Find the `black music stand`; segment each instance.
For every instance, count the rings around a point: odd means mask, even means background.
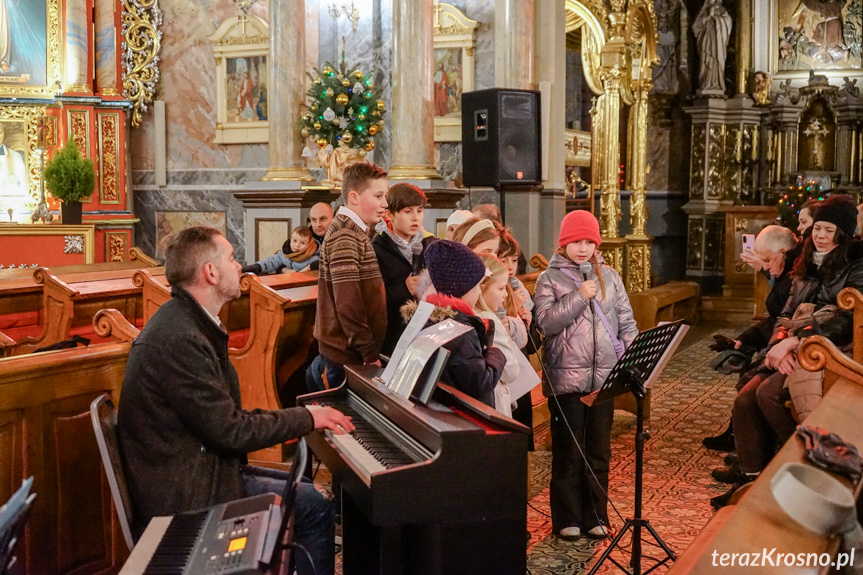
[[[661,538],[648,521],[642,517],[643,451],[645,442],[649,437],[649,432],[644,429],[644,400],[647,390],[658,379],[689,327],[682,320],[654,328],[640,333],[617,363],[600,389],[581,400],[590,406],[598,402],[611,401],[617,396],[630,392],[635,396],[637,421],[635,439],[636,460],[634,517],[628,519],[594,566],[587,575],[593,575],[607,559],[629,575],[641,575],[642,541],[642,527],[647,530],[666,554],[665,558],[646,571],[645,575],[667,562],[676,560],[676,555]],[[611,551],[620,546],[623,536],[632,528],[631,573],[611,556]]]

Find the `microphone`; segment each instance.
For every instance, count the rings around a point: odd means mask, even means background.
[[[422,270],[422,258],[421,254],[423,250],[423,244],[418,242],[411,245],[412,253],[413,251],[412,260],[412,271],[411,275],[416,276],[420,274]]]
[[[579,264],[579,271],[582,273],[583,281],[587,281],[591,279],[592,271],[592,264],[586,261]],[[589,301],[591,312],[594,313],[594,298],[591,298]]]
[[[519,282],[517,278],[513,276],[508,278],[508,282],[510,286],[514,291],[519,289]]]

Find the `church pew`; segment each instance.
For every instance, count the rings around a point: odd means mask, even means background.
[[[292,406],[292,401],[283,406],[279,393],[288,399],[305,392],[305,389],[282,389],[285,383],[304,366],[314,341],[313,332],[316,311],[317,279],[312,275],[296,273],[257,277],[251,274],[244,274],[240,281],[242,297],[225,305],[219,315],[229,332],[229,356],[239,376],[244,409],[275,409]],[[156,280],[145,269],[135,273],[134,279],[141,287],[145,322],[149,320],[158,307],[171,297],[169,289],[164,283]],[[282,445],[248,454],[250,459],[279,465],[283,460]]]
[[[784,445],[755,482],[746,487],[733,498],[732,505],[723,509],[712,519],[669,571],[669,575],[712,573],[718,568],[713,564],[715,551],[720,558],[724,553],[761,553],[762,549],[776,548],[778,553],[828,553],[834,560],[840,545],[840,538],[820,536],[796,523],[777,504],[770,488],[771,479],[786,462],[808,463],[803,459],[804,446],[802,440],[793,435]],[[797,359],[803,367],[812,371],[823,369],[833,382],[826,391],[824,397],[805,420],[806,424],[823,428],[838,435],[849,444],[863,447],[863,428],[859,424],[860,413],[863,413],[863,366],[846,356],[829,341],[820,336],[809,337],[801,344]],[[833,476],[851,489],[858,502],[863,482],[854,483],[837,475]],[[768,566],[759,567],[758,572],[788,573],[790,568],[783,566],[772,567]]]
[[[853,336],[852,359],[857,362],[863,364],[863,294],[854,288],[843,288],[837,297],[837,304],[841,309],[853,311]]]
[[[128,341],[116,341],[92,346],[0,359],[0,500],[5,501],[27,476],[34,476],[33,490],[37,495],[17,558],[23,562],[22,572],[36,575],[116,572],[125,560],[128,552],[112,503],[110,491],[104,474],[89,412],[90,401],[104,393],[110,393],[114,402],[118,401],[129,350]],[[107,339],[126,339],[128,334],[111,333],[111,326],[117,323],[115,315],[100,314],[101,336]]]
[[[37,349],[70,338],[73,334],[99,340],[92,328],[92,319],[101,308],[119,309],[131,324],[141,325],[141,289],[133,284],[132,276],[137,270],[131,269],[69,274],[59,278],[49,269],[39,268],[33,273],[34,281],[42,287],[38,335],[26,335],[20,338],[13,335],[33,328],[14,328],[3,332],[18,341],[6,355],[20,355],[33,352]],[[163,268],[151,268],[156,274],[163,273]]]

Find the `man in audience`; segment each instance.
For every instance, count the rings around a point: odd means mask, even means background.
[[[797,239],[792,231],[782,226],[772,225],[764,228],[756,238],[753,251],[744,251],[740,258],[756,271],[766,273],[771,284],[771,289],[766,299],[767,316],[740,334],[734,341],[724,342],[719,336],[711,348],[724,353],[729,363],[741,356],[729,350],[741,352],[748,358],[767,346],[777,320],[790,294],[792,282],[791,270],[801,250]],[[728,427],[721,435],[706,438],[702,441],[706,448],[720,451],[733,451],[735,447],[731,421]],[[738,392],[753,375],[747,370],[744,362],[738,369],[728,369],[727,372],[737,371],[742,373],[737,384]],[[726,477],[726,470],[716,470],[713,476],[720,480]]]
[[[140,535],[153,516],[173,515],[270,491],[283,491],[288,474],[248,466],[245,454],[303,436],[315,429],[329,429],[338,434],[354,429],[349,418],[329,407],[301,407],[277,410],[243,410],[238,376],[228,357],[228,336],[217,315],[224,304],[240,297],[240,266],[227,239],[214,228],[192,227],[177,233],[166,250],[165,275],[171,285],[173,298],[161,306],[131,345],[118,412],[118,432],[125,474],[135,513],[134,531]],[[311,483],[302,483],[297,494],[295,541],[309,550],[314,566],[301,554],[296,554],[299,574],[332,574],[334,570],[334,510],[332,502],[319,493]]]
[[[314,237],[317,241],[319,245],[323,244],[324,238],[333,220],[334,213],[330,204],[325,202],[319,202],[312,206],[309,213],[310,227]]]
[[[345,169],[342,187],[343,205],[336,214],[321,250],[316,319],[314,333],[321,354],[312,362],[306,373],[306,383],[310,391],[324,390],[323,376],[325,372],[329,387],[336,387],[344,381],[344,365],[379,363],[379,353],[387,331],[387,310],[384,284],[375,252],[371,243],[374,226],[380,221],[387,207],[387,173],[376,165],[367,163],[355,163]]]

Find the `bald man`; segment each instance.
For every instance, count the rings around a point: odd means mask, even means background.
[[[334,212],[330,204],[324,202],[320,202],[311,207],[309,216],[310,222],[310,227],[314,236],[318,243],[322,245],[324,238],[329,227],[333,220]]]

